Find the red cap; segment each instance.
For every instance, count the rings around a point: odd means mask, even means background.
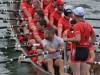
[[[66,2],[64,2],[61,0],[57,0],[56,2],[57,6],[59,4],[66,4]]]

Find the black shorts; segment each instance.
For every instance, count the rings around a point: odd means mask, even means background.
[[[88,53],[89,54],[88,48],[77,47],[75,53],[74,57],[73,55],[72,57],[72,61],[86,61],[88,57]]]

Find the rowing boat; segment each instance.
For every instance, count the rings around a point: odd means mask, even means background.
[[[28,58],[23,62],[27,62],[32,64],[32,66],[29,66],[35,71],[37,71],[35,72],[39,75],[52,75],[52,74],[42,68],[41,68],[37,65],[29,58]],[[16,10],[20,8],[16,6],[20,6],[17,4],[18,5],[14,4],[10,4],[12,5],[9,5],[8,9],[11,10],[17,9]],[[13,34],[19,34],[20,32],[18,28],[12,28],[11,31]],[[27,54],[26,50],[27,52],[26,48],[19,48],[19,50],[21,50],[24,55],[27,56]],[[18,25],[19,23],[19,21],[17,21],[17,22],[13,20],[14,21],[9,21],[10,24],[14,25]],[[12,18],[16,18],[14,14],[13,13],[9,13],[9,17]],[[21,44],[17,37],[14,37],[15,41],[19,44]],[[98,73],[97,75],[99,75]]]
[[[52,75],[52,74],[42,68],[41,68],[37,65],[29,58],[28,58],[24,61],[22,62],[27,62],[33,64],[29,67],[32,67],[30,69],[35,71],[38,75]],[[17,4],[13,4],[9,5],[8,9],[11,10],[17,9],[15,10],[19,9],[19,6],[18,8],[19,4],[15,5]],[[20,33],[18,28],[12,28],[11,31],[13,34],[19,34]],[[19,50],[21,50],[24,55],[27,56],[26,50],[27,52],[26,48],[19,48]],[[18,25],[19,24],[18,20],[17,22],[13,20],[14,21],[9,21],[10,24],[14,25]],[[11,18],[15,18],[15,15],[13,13],[9,13],[9,17]],[[14,37],[14,40],[18,43],[16,44],[21,44],[17,37]],[[32,73],[32,75],[33,75],[33,74]]]

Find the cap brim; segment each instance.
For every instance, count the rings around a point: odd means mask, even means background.
[[[57,3],[60,4],[66,4],[66,2],[61,2],[63,3]]]

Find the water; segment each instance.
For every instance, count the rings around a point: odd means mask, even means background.
[[[74,8],[78,6],[82,6],[85,10],[85,17],[90,18],[100,18],[100,9],[99,11],[100,5],[100,0],[65,0],[69,6],[69,4],[73,6],[74,6]],[[30,75],[29,69],[27,68],[30,68],[26,66],[28,65],[23,63],[22,62],[21,67],[19,67],[17,61],[15,61],[13,62],[4,64],[0,64],[0,75]],[[21,53],[22,52],[18,53],[20,52],[16,52],[12,49],[7,49],[9,50],[4,50],[0,51],[0,61],[7,59],[8,59],[19,56]],[[7,39],[4,39],[0,40],[0,47],[3,46],[10,45],[14,45],[15,43],[14,41],[6,40]],[[9,31],[8,33],[6,29],[0,29],[0,36],[7,35],[9,35]],[[89,23],[94,26],[100,26],[100,21],[90,21],[88,20]],[[5,5],[1,5],[0,3],[0,9],[4,9],[5,8],[6,10],[7,6]],[[100,35],[100,29],[94,29],[96,33],[96,34]],[[7,23],[3,23],[1,19],[0,22],[0,26],[5,26],[6,24]],[[4,15],[5,14],[0,14],[0,17],[3,17]],[[97,39],[100,43],[100,38],[98,38]],[[1,1],[7,1],[5,0],[0,0]]]

